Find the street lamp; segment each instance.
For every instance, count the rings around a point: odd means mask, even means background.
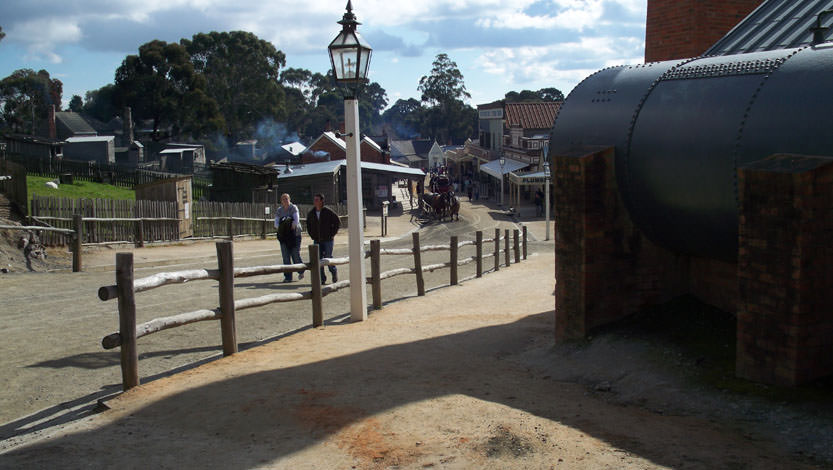
[[[337,23],[342,25],[342,30],[330,44],[328,49],[336,82],[345,86],[344,106],[345,110],[345,130],[347,174],[347,199],[349,223],[348,231],[349,257],[350,302],[351,320],[362,321],[367,318],[366,284],[364,262],[363,223],[361,175],[359,118],[357,97],[362,86],[366,81],[372,49],[356,30],[358,23],[352,11],[351,1],[348,0],[344,17]]]
[[[550,240],[550,195],[549,197],[550,185],[551,173],[549,161],[548,160],[543,163],[543,167],[545,176],[545,209],[546,213],[545,236],[545,240]]]
[[[500,175],[500,206],[502,207],[504,204],[504,168],[506,160],[505,156],[502,154],[499,158],[499,162],[501,170]]]

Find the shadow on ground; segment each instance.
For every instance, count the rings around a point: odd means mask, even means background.
[[[726,462],[741,462],[753,468],[768,461],[770,469],[791,461],[701,417],[664,416],[633,407],[611,404],[587,396],[584,388],[553,380],[546,371],[528,367],[518,361],[535,342],[552,334],[552,312],[543,312],[512,323],[379,348],[293,367],[277,368],[206,384],[168,396],[100,428],[67,435],[15,450],[2,457],[12,467],[46,468],[58,461],[65,469],[89,466],[92,452],[98,468],[141,462],[143,468],[163,467],[172,453],[193,468],[249,468],[261,466],[326,440],[350,424],[401,406],[457,394],[503,405],[567,425],[660,465],[675,468],[726,468]],[[393,465],[382,456],[368,463],[375,467]],[[549,348],[549,358],[556,361],[556,350]],[[118,445],[119,451],[103,452]],[[236,450],[218,453],[219,448]],[[795,468],[806,468],[793,461]],[[613,368],[617,358],[610,357]]]

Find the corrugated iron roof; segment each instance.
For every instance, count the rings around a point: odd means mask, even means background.
[[[76,135],[95,135],[96,131],[83,118],[80,114],[73,112],[55,112],[55,119],[61,123],[72,133]]]
[[[433,147],[435,143],[435,140],[430,140],[427,139],[423,140],[413,140],[412,142],[415,153],[420,156],[427,157]]]
[[[290,167],[291,171],[283,171],[278,175],[278,179],[283,179],[314,175],[323,174],[327,173],[332,174],[336,172],[338,168],[340,168],[342,161],[327,161],[323,162],[319,162]]]
[[[523,103],[505,103],[505,125],[508,127],[520,127],[524,129],[551,129],[554,123],[555,117],[562,102],[527,102]]]
[[[391,141],[391,152],[393,156],[404,156],[417,155],[427,157],[433,147],[435,140],[429,139],[411,139],[409,140],[395,140]]]
[[[391,144],[391,151],[392,155],[397,156],[405,156],[412,155],[416,154],[413,144],[413,140],[392,140],[390,146]]]
[[[810,30],[816,23],[818,13],[825,10],[833,9],[833,0],[767,0],[751,13],[734,28],[704,53],[704,55],[725,55],[794,48],[812,44],[813,34]],[[833,15],[825,17],[821,25],[829,28],[833,23]],[[829,41],[833,35],[833,27],[824,33],[825,39]]]
[[[346,162],[343,160],[330,161],[314,163],[297,166],[291,166],[291,172],[284,172],[278,176],[280,180],[304,176],[323,174],[333,174],[339,167],[346,167]],[[418,169],[394,165],[361,161],[361,170],[369,170],[391,174],[410,176],[425,176],[424,172]]]
[[[306,150],[306,146],[305,146],[299,142],[294,142],[280,146],[285,150],[295,156],[302,154]]]
[[[75,137],[70,137],[65,140],[65,142],[70,143],[93,142],[103,142],[114,141],[114,136],[73,136]]]
[[[233,171],[237,173],[245,173],[259,175],[278,175],[279,171],[275,168],[271,168],[239,162],[224,162],[220,163],[212,163],[210,167],[213,170],[224,170]]]
[[[506,158],[503,166],[501,166],[499,160],[493,160],[485,164],[480,165],[480,171],[484,172],[496,178],[501,178],[501,175],[514,172],[530,165],[528,163]]]

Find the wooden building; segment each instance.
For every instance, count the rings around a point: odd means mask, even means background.
[[[211,163],[213,181],[209,199],[213,201],[234,202],[253,202],[261,199],[259,193],[271,189],[276,185],[279,172],[276,168],[265,167],[237,162]]]
[[[176,203],[177,211],[177,218],[179,221],[179,234],[180,238],[184,238],[193,236],[193,231],[192,176],[161,179],[154,182],[135,186],[135,194],[136,200],[160,201],[172,201]],[[146,214],[137,214],[138,217]]]

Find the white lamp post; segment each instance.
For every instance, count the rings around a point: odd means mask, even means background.
[[[500,175],[500,206],[502,207],[504,204],[504,167],[506,159],[504,155],[499,156],[499,162],[501,170]]]
[[[550,182],[551,174],[549,161],[545,161],[543,164],[545,176],[545,209],[546,213],[545,234],[545,240],[550,240],[550,198],[549,194],[550,188]]]
[[[356,30],[357,23],[350,0],[348,0],[344,16],[338,23],[342,25],[342,30],[330,44],[328,48],[334,75],[337,83],[345,85],[345,117],[348,208],[349,225],[348,229],[349,257],[350,302],[351,320],[356,321],[364,321],[367,317],[366,282],[364,264],[362,185],[360,155],[360,141],[358,103],[357,96],[362,86],[366,81],[372,49]]]

